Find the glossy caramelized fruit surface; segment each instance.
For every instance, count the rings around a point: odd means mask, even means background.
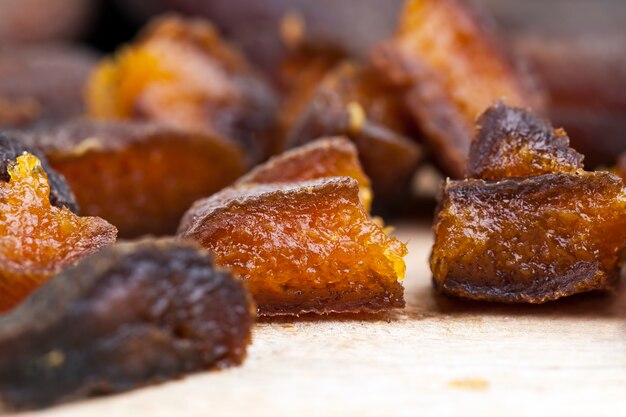
[[[246,353],[254,312],[250,297],[241,282],[226,271],[215,268],[209,255],[192,245],[152,239],[114,245],[68,269],[40,288],[24,303],[9,314],[0,318],[0,398],[5,409],[38,408],[79,398],[124,391],[137,387],[179,377],[192,372],[242,363]]]
[[[122,237],[132,237],[147,234],[161,235],[174,233],[182,215],[196,199],[208,196],[229,185],[245,172],[246,163],[244,154],[240,147],[229,141],[200,132],[192,132],[148,123],[100,121],[78,121],[65,124],[60,127],[25,136],[24,140],[46,154],[53,167],[64,175],[72,188],[82,209],[85,214],[102,217],[117,226]]]
[[[259,313],[265,315],[344,312],[373,312],[404,306],[402,281],[405,271],[404,257],[407,253],[406,245],[391,237],[371,220],[359,201],[359,188],[356,180],[345,177],[333,177],[304,182],[285,184],[252,185],[229,188],[208,199],[197,201],[184,217],[179,229],[179,237],[194,240],[214,254],[216,264],[233,269],[245,281],[257,304]]]
[[[50,203],[50,183],[39,159],[31,153],[25,152],[8,164],[8,182],[0,181],[0,311],[8,310],[17,304],[35,288],[63,269],[77,262],[81,258],[115,242],[117,231],[114,226],[97,217],[79,217],[65,207],[59,208]]]
[[[504,98],[509,105],[529,106],[536,110],[540,109],[542,99],[527,74],[519,70],[513,60],[506,53],[489,21],[476,10],[460,0],[409,0],[404,8],[395,37],[376,48],[372,56],[375,66],[394,83],[407,89],[406,98],[411,113],[423,131],[436,159],[447,174],[461,179],[464,175],[475,118],[497,100]]]

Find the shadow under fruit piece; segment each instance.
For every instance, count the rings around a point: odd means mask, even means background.
[[[39,408],[79,398],[119,392],[211,368],[240,364],[244,359],[249,342],[254,310],[245,287],[228,272],[214,267],[209,255],[194,246],[167,240],[145,240],[137,242],[117,244],[81,261],[78,265],[63,272],[37,291],[22,305],[0,320],[0,400],[6,409]]]
[[[76,263],[80,258],[98,251],[103,247],[111,244],[116,240],[117,229],[103,219],[95,217],[80,217],[73,213],[66,207],[58,208],[50,202],[50,183],[39,159],[31,153],[25,152],[7,165],[8,181],[0,181],[0,311],[9,310],[20,302],[34,289],[62,270]]]
[[[244,154],[240,147],[232,142],[200,132],[191,132],[153,124],[132,122],[78,121],[62,125],[57,128],[23,135],[23,140],[46,155],[52,166],[64,175],[73,190],[84,213],[102,217],[115,225],[123,238],[149,234],[161,235],[174,233],[182,215],[195,200],[211,195],[233,182],[245,172],[246,163]]]
[[[481,116],[482,124],[472,145],[470,166],[477,177],[498,180],[489,182],[479,179],[448,181],[444,186],[436,217],[435,240],[430,262],[435,287],[443,293],[461,297],[487,301],[541,303],[582,292],[612,289],[619,278],[619,268],[623,262],[620,253],[626,241],[626,190],[617,176],[607,172],[587,172],[582,169],[582,157],[568,147],[564,131],[546,142],[536,133],[549,134],[551,127],[524,110],[507,108],[497,105]],[[499,178],[508,174],[518,175],[525,171],[527,178]],[[511,120],[515,121],[511,130],[502,130]]]
[[[465,172],[475,118],[497,100],[504,99],[509,105],[528,106],[537,111],[541,110],[543,98],[536,88],[533,81],[505,51],[493,29],[490,21],[460,0],[409,0],[401,16],[399,26],[394,37],[374,50],[372,60],[376,68],[393,84],[406,90],[406,99],[410,112],[423,133],[438,163],[447,175],[461,179]]]
[[[182,238],[194,240],[214,254],[216,264],[233,269],[246,282],[262,315],[346,312],[375,312],[404,306],[402,279],[406,270],[403,258],[407,253],[405,245],[388,235],[370,219],[359,200],[359,188],[356,180],[345,177],[333,177],[304,182],[262,185],[247,185],[227,189],[209,198],[196,202],[182,220],[178,235]]]
[[[241,53],[223,40],[209,22],[199,19],[168,16],[154,20],[134,43],[122,49],[113,57],[101,62],[91,76],[86,88],[86,101],[90,116],[101,119],[127,119],[155,121],[184,129],[204,130],[210,134],[240,143],[247,151],[252,164],[264,159],[274,147],[266,133],[273,124],[276,104],[274,95],[269,87],[250,66]]]

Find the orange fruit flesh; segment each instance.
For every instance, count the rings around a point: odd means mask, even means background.
[[[74,192],[81,208],[87,214],[101,217],[118,227],[121,236],[133,237],[145,234],[165,235],[175,231],[181,216],[195,200],[212,194],[235,181],[245,171],[245,162],[235,146],[217,141],[201,140],[192,143],[173,140],[166,137],[160,140],[130,145],[122,149],[99,152],[91,152],[75,157],[60,158],[50,157],[50,161],[54,168],[64,175]]]
[[[66,208],[59,208],[52,206],[49,200],[50,188],[47,177],[38,158],[31,154],[25,153],[9,166],[10,181],[6,183],[0,182],[0,310],[7,310],[18,302],[37,286],[44,282],[51,276],[83,256],[115,241],[116,229],[101,219],[89,217],[79,217]]]
[[[346,312],[374,312],[404,305],[402,281],[405,271],[404,257],[408,252],[403,243],[389,236],[371,220],[359,202],[355,185],[354,195],[317,195],[299,198],[281,197],[280,203],[271,198],[234,207],[205,221],[208,227],[192,236],[213,253],[217,264],[232,269],[246,281],[259,308],[259,313],[269,315],[284,314]]]

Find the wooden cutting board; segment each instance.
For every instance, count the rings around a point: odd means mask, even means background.
[[[583,295],[541,306],[512,306],[463,302],[438,296],[432,292],[427,261],[431,243],[430,226],[425,224],[403,224],[395,234],[409,244],[405,310],[381,317],[310,317],[262,321],[256,326],[253,343],[243,366],[222,371],[202,373],[180,380],[123,394],[66,405],[28,415],[44,417],[70,416],[246,416],[289,417],[461,415],[502,416],[626,416],[626,290],[615,296]]]

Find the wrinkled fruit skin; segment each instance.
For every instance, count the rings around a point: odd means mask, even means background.
[[[0,318],[0,395],[3,406],[12,409],[38,408],[79,398],[122,391],[178,377],[191,372],[241,363],[244,358],[252,324],[252,308],[244,287],[227,272],[215,269],[209,256],[190,245],[164,241],[145,240],[134,243],[118,244],[84,260],[75,267],[67,270],[45,285],[10,315]]]
[[[0,131],[0,181],[4,182],[8,182],[10,178],[8,171],[9,164],[25,152],[27,152],[37,156],[47,176],[50,186],[50,192],[49,199],[51,204],[59,208],[66,207],[77,215],[79,212],[79,207],[71,190],[64,177],[56,171],[52,169],[47,160],[42,154],[27,146],[21,141],[22,137],[19,134]]]
[[[368,217],[359,200],[359,188],[356,180],[344,177],[334,177],[299,183],[242,186],[225,190],[208,199],[197,201],[183,218],[178,233],[180,237],[194,240],[214,254],[217,265],[230,268],[246,282],[262,315],[346,312],[376,312],[404,306],[402,279],[405,271],[404,256],[408,253],[405,245],[388,235]]]
[[[617,280],[620,266],[619,252],[626,241],[626,194],[618,177],[609,173],[580,171],[576,173],[550,174],[523,179],[512,179],[489,183],[479,180],[451,181],[445,185],[436,220],[434,245],[430,262],[435,287],[445,294],[485,301],[541,303],[581,292],[611,289]]]
[[[478,119],[476,132],[471,147],[466,177],[495,181],[506,178],[523,178],[556,172],[575,172],[583,167],[583,156],[569,146],[569,138],[563,129],[556,130],[546,121],[542,120],[529,111],[506,106],[502,103],[498,103],[485,111]]]
[[[344,137],[336,137],[332,138],[323,138],[297,148],[292,149],[270,159],[265,163],[256,167],[237,181],[235,185],[256,184],[268,184],[286,182],[297,182],[323,178],[344,176],[356,179],[359,184],[361,201],[367,212],[371,207],[373,196],[371,188],[370,179],[365,175],[358,159],[358,153],[354,144]]]
[[[103,119],[148,120],[183,129],[199,130],[239,143],[247,150],[251,164],[257,163],[267,157],[273,146],[267,133],[273,125],[276,106],[274,94],[270,88],[250,66],[243,55],[235,48],[224,41],[210,23],[200,19],[184,18],[171,15],[154,20],[134,43],[121,50],[113,57],[102,61],[91,75],[86,88],[86,100],[89,113],[92,117]]]
[[[395,36],[375,49],[372,58],[373,63],[392,83],[405,89],[407,103],[413,117],[423,132],[436,160],[447,175],[461,179],[465,172],[475,118],[496,101],[504,98],[509,105],[530,107],[539,112],[543,106],[543,98],[527,73],[519,69],[514,59],[508,56],[489,20],[460,0],[409,0],[405,7]]]
[[[188,132],[175,128],[146,123],[99,121],[78,121],[23,136],[25,141],[45,153],[53,167],[64,175],[71,186],[85,214],[102,217],[117,226],[122,237],[129,238],[146,234],[163,235],[174,233],[181,217],[193,202],[200,198],[208,196],[231,184],[246,171],[245,154],[240,147],[232,142],[200,132]]]
[[[79,217],[65,207],[59,208],[50,203],[50,185],[46,173],[39,159],[34,155],[26,152],[9,162],[6,173],[10,176],[7,182],[0,181],[0,313],[9,310],[19,303],[37,287],[62,270],[76,263],[79,259],[115,242],[117,231],[114,226],[97,217]]]
[[[299,146],[323,136],[344,135],[350,138],[358,148],[360,160],[366,173],[371,178],[374,190],[380,201],[389,201],[403,195],[423,155],[420,146],[411,138],[417,134],[403,101],[401,92],[396,88],[381,81],[381,77],[375,70],[346,62],[336,67],[323,78],[307,106],[303,108],[299,117],[295,118],[287,138],[288,147]]]

